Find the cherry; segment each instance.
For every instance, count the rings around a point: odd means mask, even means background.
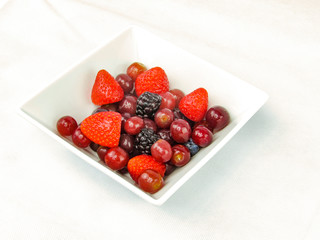
[[[172,111],[171,110],[167,108],[163,108],[163,109],[158,110],[155,114],[154,118],[155,122],[159,128],[169,128],[174,119],[174,115]]]
[[[171,162],[169,162],[165,164],[166,166],[165,176],[169,176],[176,168],[177,167],[171,164],[169,163]]]
[[[126,93],[130,93],[132,90],[134,85],[134,81],[133,80],[129,75],[125,74],[119,74],[115,79],[121,87],[126,95]]]
[[[105,160],[105,156],[109,148],[104,146],[100,146],[97,150],[97,154],[99,158],[101,161],[105,161],[104,158]]]
[[[125,134],[121,134],[119,144],[120,147],[124,149],[127,153],[131,153],[133,151],[134,147],[134,140],[133,136],[123,133]]]
[[[110,104],[106,104],[101,106],[100,109],[105,109],[109,111],[117,111],[118,107],[118,103],[112,103]]]
[[[144,64],[137,62],[135,62],[131,64],[127,69],[127,74],[135,81],[138,75],[139,75],[147,70],[146,66]]]
[[[145,118],[143,119],[144,123],[144,127],[147,128],[151,129],[155,132],[157,132],[157,127],[156,123],[152,120],[148,118]]]
[[[205,120],[202,120],[196,123],[195,124],[193,127],[193,129],[197,127],[198,126],[203,126],[207,128],[211,131],[213,131],[213,127]]]
[[[72,135],[72,140],[75,145],[80,148],[85,148],[89,146],[91,142],[91,140],[85,136],[82,132],[80,128],[80,126],[79,125]]]
[[[161,139],[157,141],[151,146],[151,154],[155,159],[156,161],[161,162],[167,162],[171,159],[172,155],[172,151],[171,146],[168,142],[162,139]]]
[[[56,126],[58,131],[61,135],[65,137],[67,136],[71,136],[74,132],[77,129],[78,125],[76,121],[73,117],[69,116],[63,116],[65,117],[61,117],[57,122]]]
[[[170,127],[170,131],[172,139],[179,143],[184,143],[188,141],[191,136],[191,128],[189,124],[186,120],[180,119],[178,119],[173,121]]]
[[[213,135],[211,131],[207,128],[203,126],[199,126],[195,128],[194,129],[192,133],[192,139],[195,144],[201,147],[205,147],[209,145],[213,140]]]
[[[110,148],[106,153],[105,158],[105,162],[107,166],[114,170],[119,170],[125,167],[127,164],[129,160],[129,156],[127,152],[123,149],[120,147],[112,147],[114,148]]]
[[[118,106],[118,110],[120,113],[124,113],[126,112],[132,114],[130,115],[135,115],[136,111],[137,102],[137,98],[135,96],[129,95],[125,95],[123,99],[120,101]]]
[[[181,167],[185,165],[189,162],[191,158],[190,156],[190,152],[188,148],[186,146],[182,145],[179,144],[172,147],[172,152],[173,152],[170,163],[177,167]]]
[[[114,170],[119,170],[125,167],[127,164],[129,160],[129,156],[127,152],[120,147],[113,147],[108,150],[104,158],[104,160],[108,167]]]
[[[139,133],[144,127],[144,122],[142,118],[137,116],[133,116],[126,120],[125,125],[124,123],[124,128],[125,132],[131,135],[135,135]]]
[[[160,109],[167,108],[171,110],[173,110],[175,108],[176,104],[176,99],[172,93],[168,92],[160,94],[161,98],[162,96],[161,104],[159,108]]]
[[[174,97],[176,101],[176,107],[178,107],[181,100],[185,95],[181,90],[177,89],[173,89],[169,91],[172,95],[173,94]]]
[[[144,191],[152,194],[157,192],[158,191],[164,186],[164,182],[162,176],[157,172],[153,170],[148,169],[148,170],[143,171],[143,173],[139,176],[138,180],[138,184],[140,188]]]
[[[160,129],[157,133],[160,137],[161,139],[165,140],[171,145],[175,144],[174,143],[174,141],[171,136],[170,129]]]
[[[206,120],[214,130],[215,132],[218,131],[219,131],[228,125],[230,121],[230,116],[228,112],[224,107],[220,106],[214,106],[209,109],[206,114]]]

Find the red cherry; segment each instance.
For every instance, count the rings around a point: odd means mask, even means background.
[[[214,130],[215,132],[218,131],[219,131],[228,125],[230,121],[230,116],[228,112],[224,107],[220,106],[214,106],[209,109],[206,114],[206,120],[211,126]]]
[[[127,164],[129,160],[129,156],[127,152],[123,149],[120,147],[113,147],[115,148],[111,148],[106,152],[105,159],[104,159],[107,166],[114,170],[119,170],[125,167]]]
[[[213,135],[211,131],[207,128],[203,126],[199,126],[195,128],[194,129],[192,133],[192,139],[195,144],[201,147],[205,147],[209,145],[213,140]]]
[[[65,117],[61,117],[57,122],[57,126],[56,126],[59,133],[63,136],[71,136],[74,132],[77,129],[78,125],[75,119],[70,116],[63,116]]]

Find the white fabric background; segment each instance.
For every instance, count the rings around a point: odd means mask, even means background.
[[[259,0],[196,1],[186,0],[169,1],[87,0],[0,0],[0,145],[0,239],[131,239],[138,236],[143,239],[160,239],[277,240],[281,239],[300,240],[320,239],[320,165],[319,161],[320,83],[320,1]],[[131,24],[143,27],[236,75],[268,93],[270,98],[264,106],[224,148],[161,207],[151,205],[76,157],[45,134],[17,115],[16,110],[25,99],[46,85],[58,74],[89,51],[113,35]]]

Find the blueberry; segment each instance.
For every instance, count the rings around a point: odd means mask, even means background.
[[[184,144],[189,150],[191,155],[192,156],[193,156],[200,150],[199,146],[195,144],[191,138],[190,137],[189,141]]]

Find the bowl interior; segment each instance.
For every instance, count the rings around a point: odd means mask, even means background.
[[[136,27],[132,27],[122,32],[102,46],[95,50],[68,69],[54,80],[55,81],[29,100],[20,108],[22,114],[31,121],[83,159],[119,182],[146,200],[159,205],[169,198],[175,191],[210,159],[249,119],[263,104],[268,97],[265,93],[228,73],[152,34],[142,29]],[[159,66],[163,68],[167,73],[171,89],[176,88],[183,90],[186,94],[200,87],[206,88],[209,94],[209,106],[222,105],[229,110],[231,117],[231,123],[224,129],[215,135],[215,141],[209,146],[203,149],[185,166],[176,170],[166,178],[166,184],[160,191],[152,195],[146,194],[137,187],[128,175],[122,175],[109,169],[104,163],[100,161],[96,154],[89,149],[79,149],[73,146],[72,142],[68,139],[60,137],[56,129],[56,122],[61,116],[68,115],[73,116],[79,123],[90,114],[97,107],[92,104],[90,96],[92,87],[97,73],[100,69],[105,69],[115,77],[118,73],[125,73],[127,67],[134,61],[143,62],[148,68]]]

